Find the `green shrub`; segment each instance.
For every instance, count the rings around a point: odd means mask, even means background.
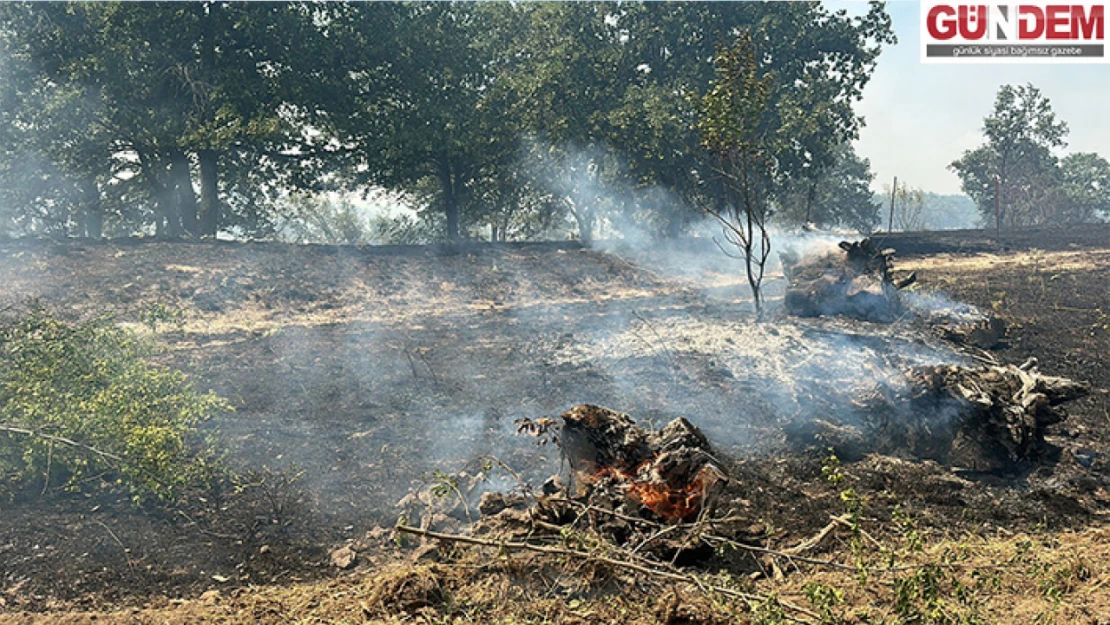
[[[79,490],[107,482],[123,485],[138,502],[171,499],[184,487],[209,477],[215,464],[211,444],[198,432],[198,425],[229,406],[214,394],[198,393],[180,372],[149,362],[150,344],[104,317],[81,323],[65,323],[34,302],[16,313],[0,319],[0,489],[8,495],[56,486]]]

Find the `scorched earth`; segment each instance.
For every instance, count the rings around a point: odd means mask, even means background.
[[[831,317],[795,318],[781,311],[782,277],[771,278],[771,316],[755,324],[739,267],[698,242],[655,249],[601,251],[565,244],[369,249],[263,244],[138,242],[0,242],[0,298],[12,307],[34,297],[72,319],[108,313],[158,342],[157,358],[230,400],[236,410],[209,424],[234,465],[269,477],[271,502],[199,502],[177,513],[142,513],[113,492],[78,498],[59,493],[4,504],[0,525],[0,621],[31,622],[61,618],[193,620],[483,619],[626,620],[761,618],[758,605],[711,593],[593,561],[556,564],[537,554],[483,560],[481,546],[395,541],[386,529],[401,521],[447,532],[467,532],[483,492],[508,492],[568,470],[558,446],[517,434],[519,423],[555,417],[575,405],[593,404],[624,412],[649,431],[683,416],[702,431],[729,476],[727,513],[744,520],[727,538],[779,551],[801,546],[812,559],[875,569],[888,552],[913,572],[873,573],[870,584],[836,568],[724,551],[688,554],[695,571],[727,570],[744,581],[716,584],[802,607],[793,618],[909,619],[910,609],[1014,623],[1014,614],[1095,624],[1108,607],[1098,591],[1108,581],[1108,431],[1110,253],[1105,230],[1080,237],[1048,231],[999,243],[975,234],[890,237],[898,269],[918,271],[914,312],[890,324]],[[1034,455],[988,472],[890,446],[829,458],[837,436],[814,436],[813,424],[868,430],[858,402],[861,389],[896,380],[912,367],[1022,363],[1034,356],[1042,373],[1091,383],[1090,394],[1065,405]],[[967,315],[965,302],[1005,320],[1009,334],[991,352],[954,344],[929,328],[930,314]],[[426,487],[447,479],[466,503],[429,510]],[[978,586],[939,568],[960,563],[960,568],[998,579]],[[352,572],[332,565],[340,547],[350,550]],[[480,481],[482,457],[504,466]],[[974,589],[974,601],[960,603],[960,583]],[[919,589],[936,584],[940,605]],[[153,603],[150,613],[117,612]],[[854,520],[832,527],[847,512]]]

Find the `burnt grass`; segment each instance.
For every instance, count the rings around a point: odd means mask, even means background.
[[[141,319],[156,306],[183,311],[182,323],[155,324],[161,362],[187,371],[201,387],[230,399],[236,411],[210,424],[235,467],[260,471],[250,492],[193,493],[171,509],[140,510],[108,485],[90,494],[34,493],[0,505],[0,612],[141,605],[153,598],[195,597],[208,590],[335,576],[326,556],[331,547],[398,520],[397,502],[430,471],[454,472],[478,454],[493,454],[536,483],[560,469],[558,450],[514,436],[514,418],[553,416],[576,404],[596,402],[658,426],[679,415],[736,441],[726,449],[752,532],[782,541],[809,536],[843,510],[840,490],[822,477],[823,449],[792,449],[782,438],[780,421],[758,385],[735,377],[708,354],[698,358],[671,348],[649,329],[670,319],[751,317],[741,282],[713,274],[709,287],[644,268],[619,257],[566,244],[371,249],[233,243],[0,241],[0,307],[35,297],[72,319],[108,312],[146,332]],[[992,356],[1015,364],[1036,356],[1044,373],[1089,381],[1092,395],[1066,405],[1067,419],[1051,428],[1043,457],[1006,474],[976,474],[926,461],[876,456],[845,464],[846,484],[868,498],[868,514],[882,522],[898,509],[937,529],[978,533],[1033,528],[1079,528],[1102,524],[1110,507],[1110,318],[1110,244],[1110,229],[1043,231],[998,241],[981,233],[897,235],[885,244],[900,248],[899,267],[917,269],[923,289],[936,289],[1005,318],[1011,333]],[[562,356],[567,348],[635,328],[653,354],[602,367],[603,353],[575,361]]]

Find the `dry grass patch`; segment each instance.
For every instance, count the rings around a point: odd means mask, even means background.
[[[214,592],[196,600],[168,602],[159,607],[138,611],[0,615],[0,625],[92,623],[404,623],[748,623],[764,625],[791,621],[774,602],[750,603],[730,600],[688,583],[659,583],[589,562],[566,562],[547,556],[494,554],[488,549],[459,548],[443,556],[443,563],[400,561],[379,570],[364,570],[339,580],[279,587],[240,589],[224,596]],[[926,540],[923,549],[891,538],[894,569],[880,563],[878,542],[863,559],[873,562],[853,573],[784,562],[782,575],[732,581],[740,587],[806,607],[820,617],[800,622],[868,624],[931,624],[1017,623],[1104,624],[1110,611],[1110,526],[1078,532],[952,537]],[[859,562],[861,554],[841,545],[823,556],[845,563]],[[721,584],[719,574],[705,577]]]

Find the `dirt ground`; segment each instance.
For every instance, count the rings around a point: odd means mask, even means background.
[[[414,553],[385,539],[364,547],[354,575],[329,566],[328,550],[391,527],[406,510],[395,504],[427,474],[456,471],[478,455],[492,454],[535,482],[560,470],[558,451],[515,436],[514,419],[552,416],[580,402],[606,405],[658,426],[679,414],[692,419],[732,460],[733,473],[749,490],[745,510],[769,544],[791,544],[811,535],[842,509],[841,490],[822,478],[822,450],[795,450],[782,437],[783,426],[829,406],[812,397],[834,397],[863,372],[966,357],[933,337],[871,324],[776,318],[755,329],[745,288],[726,262],[672,249],[652,261],[555,244],[445,249],[400,248],[385,250],[226,243],[0,241],[0,306],[35,297],[75,318],[109,312],[159,342],[158,358],[233,401],[236,411],[210,424],[239,467],[267,470],[277,492],[282,471],[300,476],[280,511],[241,501],[195,502],[182,514],[139,512],[109,490],[93,498],[54,493],[0,505],[0,622],[224,622],[359,621],[367,619],[529,620],[535,616],[563,622],[606,622],[624,611],[631,621],[711,622],[729,610],[680,588],[665,603],[659,585],[600,570],[589,589],[559,590],[569,574],[516,558],[486,560],[471,551],[441,553],[430,561],[407,565]],[[1078,236],[1056,231],[997,243],[979,234],[892,237],[888,244],[916,253],[899,255],[899,269],[917,270],[922,287],[994,312],[1010,323],[1010,335],[993,357],[1014,364],[1036,356],[1043,372],[1089,381],[1095,391],[1067,407],[1068,418],[1049,433],[1050,454],[1013,475],[980,475],[926,461],[872,456],[844,467],[849,485],[867,495],[877,540],[903,540],[892,520],[911,517],[932,551],[964,550],[968,562],[985,570],[1004,553],[1016,566],[998,575],[999,590],[978,606],[989,622],[1011,622],[998,599],[1038,589],[1021,614],[1095,623],[1108,607],[1096,598],[1107,580],[1110,461],[1110,245],[1089,231]],[[892,606],[897,584],[856,587],[840,578],[847,606]],[[767,581],[776,592],[805,599],[804,584],[833,584],[818,571]],[[398,608],[383,590],[392,574],[426,595]],[[777,277],[769,283],[772,311],[783,284]],[[1023,540],[1044,546],[1026,558]],[[143,324],[159,311],[178,318]],[[828,552],[850,549],[843,536]]]

